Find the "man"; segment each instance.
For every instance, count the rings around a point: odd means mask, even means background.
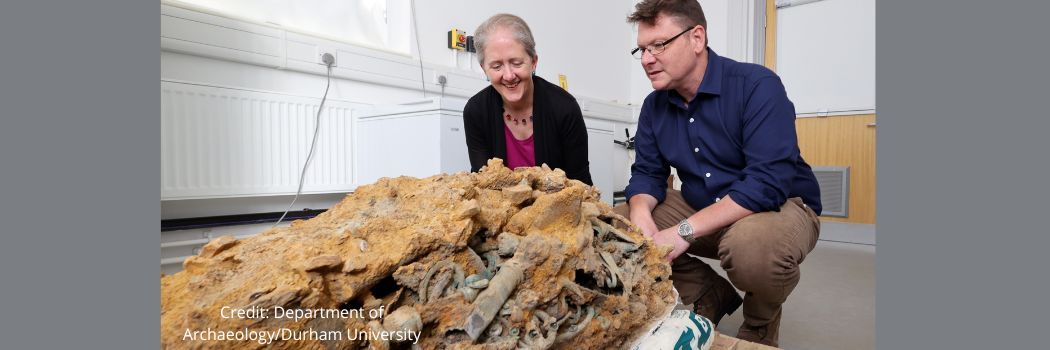
[[[723,58],[708,48],[705,17],[697,0],[646,0],[636,5],[636,10],[627,20],[638,25],[638,46],[632,53],[642,65],[655,90],[643,102],[636,138],[636,158],[627,190],[628,204],[616,208],[658,244],[674,246],[668,257],[672,262],[672,279],[684,303],[695,305],[695,311],[716,323],[743,303],[744,322],[736,336],[746,340],[777,346],[782,305],[799,280],[799,265],[815,245],[819,234],[820,193],[811,168],[803,161],[797,144],[794,109],[778,76],[764,67]],[[703,262],[684,253],[720,260],[732,285]],[[681,192],[666,189],[671,165],[676,168],[683,184]],[[747,292],[742,301],[733,286]]]

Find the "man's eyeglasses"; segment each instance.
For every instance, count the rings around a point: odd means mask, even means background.
[[[671,42],[683,34],[695,28],[695,26],[687,29],[668,39],[661,42],[657,42],[647,46],[645,48],[637,47],[631,50],[630,52],[633,57],[637,59],[641,59],[645,51],[649,51],[653,56],[661,54]]]

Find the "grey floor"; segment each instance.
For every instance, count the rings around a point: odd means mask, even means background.
[[[780,347],[787,349],[875,349],[875,225],[823,223],[821,234],[821,240],[801,265],[801,280],[784,305],[780,337]],[[742,308],[720,322],[717,330],[728,335],[735,335],[743,320]],[[710,264],[725,277],[716,260],[702,259]]]

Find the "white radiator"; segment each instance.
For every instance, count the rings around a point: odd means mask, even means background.
[[[161,182],[161,200],[295,194],[300,174],[311,143],[321,96],[306,97],[222,87],[215,87],[162,80],[161,85]],[[353,168],[353,131],[352,108],[366,105],[329,99],[325,103],[316,149],[304,182],[303,193],[348,192],[356,186]]]

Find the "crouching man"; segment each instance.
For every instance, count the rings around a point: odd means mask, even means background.
[[[796,138],[794,109],[778,76],[762,66],[738,62],[717,55],[707,44],[706,19],[696,0],[646,0],[636,5],[636,10],[627,20],[638,25],[637,47],[633,51],[656,91],[647,96],[641,110],[636,138],[636,158],[627,190],[628,204],[615,208],[660,244],[674,246],[668,257],[672,264],[672,279],[684,303],[693,304],[696,312],[716,323],[743,304],[744,321],[737,335],[741,339],[776,346],[783,304],[800,279],[799,265],[815,245],[819,234],[821,205],[818,185],[810,167],[801,157]],[[705,263],[685,253],[719,260],[732,285]],[[680,191],[666,189],[671,166],[675,167],[683,183]],[[743,301],[733,286],[745,292]]]

